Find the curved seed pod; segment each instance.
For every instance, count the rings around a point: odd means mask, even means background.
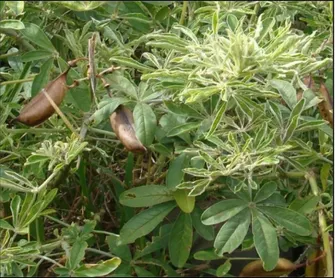
[[[47,84],[47,86],[33,98],[29,103],[25,105],[20,114],[14,121],[18,121],[29,126],[34,126],[39,124],[43,122],[49,118],[55,111],[54,109],[45,95],[46,92],[58,107],[64,98],[67,90],[75,85],[71,86],[67,86],[66,83],[67,74],[71,68],[76,66],[78,61],[87,60],[87,58],[83,57],[68,62],[68,69],[62,73],[55,79]],[[79,85],[76,80],[74,84]]]
[[[257,260],[250,263],[245,266],[242,270],[239,276],[240,277],[278,277],[282,275],[288,274],[293,271],[296,267],[295,264],[288,260],[283,258],[279,258],[279,259],[276,266],[273,270],[268,272],[263,269],[263,263],[261,260]]]
[[[66,77],[70,68],[61,74],[54,80],[48,83],[46,87],[34,97],[29,103],[25,105],[20,114],[16,119],[18,121],[29,126],[34,126],[39,124],[43,122],[49,118],[55,111],[49,101],[44,94],[43,90],[47,93],[54,102],[59,106],[65,96],[65,94],[68,89],[66,83]]]
[[[134,121],[132,113],[129,109],[122,105],[121,105],[111,114],[110,119],[111,126],[115,133],[117,137],[125,147],[128,151],[135,152],[146,152],[146,148],[143,145],[139,140],[136,135],[134,124]]]
[[[322,83],[320,84],[320,88],[319,90],[323,99],[323,101],[318,104],[318,107],[320,111],[320,113],[323,119],[329,122],[329,124],[333,129],[333,104],[327,88],[326,87],[324,83]]]

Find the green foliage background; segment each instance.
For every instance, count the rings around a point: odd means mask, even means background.
[[[318,85],[324,81],[331,95],[333,91],[333,3],[325,1],[233,1],[229,2],[203,1],[187,2],[167,1],[69,2],[1,1],[0,6],[0,108],[0,193],[1,209],[0,232],[1,239],[0,268],[2,276],[33,276],[37,275],[78,276],[174,276],[197,275],[230,276],[231,262],[240,259],[233,254],[238,250],[255,250],[266,271],[273,271],[281,252],[303,245],[305,251],[299,264],[317,247],[321,238],[328,274],[333,270],[328,235],[333,229],[333,130],[321,116],[317,105],[323,100],[302,81],[309,73]],[[55,114],[40,126],[29,128],[21,124],[9,125],[10,120],[16,117],[24,104],[67,67],[66,61],[88,56],[88,41],[93,34],[97,35],[95,57],[97,73],[115,65],[121,68],[106,76],[113,96],[109,97],[98,78],[95,96],[91,96],[89,80],[85,80],[68,92],[60,108],[69,124]],[[149,151],[144,154],[129,154],[116,137],[109,124],[109,116],[121,103],[133,111],[137,136]],[[68,83],[87,77],[87,62],[82,62],[68,73]],[[199,250],[200,242],[208,242],[209,248]],[[296,95],[298,91],[304,92],[300,101]],[[221,259],[221,265],[212,264]]]

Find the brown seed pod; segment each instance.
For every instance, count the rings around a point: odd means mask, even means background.
[[[111,126],[115,133],[117,137],[125,147],[129,151],[137,153],[142,152],[146,152],[146,148],[143,145],[139,140],[136,135],[134,124],[134,119],[132,113],[129,109],[122,105],[121,105],[111,114],[110,119]]]
[[[66,83],[66,77],[70,68],[61,74],[54,80],[48,83],[46,87],[33,98],[29,103],[25,105],[20,114],[15,120],[20,122],[29,126],[34,126],[39,124],[43,122],[49,118],[55,111],[49,101],[44,94],[43,90],[47,93],[57,106],[59,106],[65,96],[65,94],[68,89]]]
[[[250,263],[245,266],[242,270],[239,276],[240,277],[278,277],[282,275],[288,274],[293,271],[296,267],[295,264],[288,260],[283,258],[279,258],[279,259],[276,266],[273,270],[268,272],[264,270],[263,266],[263,262],[261,260],[257,260]]]
[[[55,111],[53,107],[45,95],[46,92],[57,106],[59,106],[64,98],[66,93],[68,89],[78,85],[78,83],[76,80],[73,85],[69,86],[66,85],[66,78],[69,71],[71,67],[75,67],[79,61],[88,59],[83,57],[68,62],[68,69],[61,74],[55,79],[47,84],[47,86],[40,92],[27,104],[25,106],[18,117],[13,120],[20,122],[29,126],[34,126],[39,124],[43,122],[49,118]]]
[[[322,83],[321,82],[319,91],[321,94],[322,99],[323,97],[323,101],[318,104],[318,107],[321,115],[324,120],[328,121],[330,126],[333,128],[333,104],[327,88],[326,87],[324,83]]]

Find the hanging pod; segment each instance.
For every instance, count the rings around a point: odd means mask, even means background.
[[[146,152],[146,148],[143,145],[139,140],[136,135],[134,124],[134,119],[131,110],[120,104],[117,109],[111,114],[110,119],[111,126],[115,133],[117,137],[125,147],[129,151],[137,153]]]
[[[323,100],[323,101],[318,104],[318,109],[319,107],[320,114],[324,120],[328,121],[330,126],[333,128],[333,101],[331,98],[327,88],[323,82],[320,84],[320,88],[319,91]]]
[[[67,75],[70,69],[75,66],[78,61],[87,58],[81,58],[68,62],[69,66],[67,70],[62,73],[55,79],[47,84],[47,86],[40,91],[30,102],[26,104],[20,113],[18,117],[13,120],[17,121],[29,126],[35,126],[42,123],[50,117],[55,111],[55,110],[45,95],[46,93],[50,97],[57,106],[59,106],[64,98],[66,93],[69,88],[66,84]]]
[[[290,261],[284,258],[279,258],[276,266],[273,270],[269,271],[265,271],[263,267],[263,262],[260,260],[256,260],[252,262],[247,264],[242,270],[239,276],[240,277],[278,277],[283,275],[287,275],[296,269],[296,265]]]

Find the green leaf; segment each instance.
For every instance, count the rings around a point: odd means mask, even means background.
[[[155,71],[156,69],[146,66],[131,58],[127,57],[117,56],[113,56],[115,57],[110,58],[110,61],[114,62],[123,66],[124,66],[136,69],[142,71],[146,72],[149,71]]]
[[[165,203],[154,206],[141,212],[130,219],[122,228],[120,232],[121,242],[123,244],[127,244],[132,243],[138,238],[148,234],[166,217],[175,206],[175,202],[168,202],[170,203]]]
[[[18,220],[19,220],[19,212],[21,203],[21,199],[19,195],[15,195],[15,196],[12,200],[10,204],[10,208],[12,215],[12,222],[14,227],[17,228],[19,224],[20,224]]]
[[[167,134],[168,137],[177,136],[187,132],[189,133],[191,131],[199,127],[200,123],[198,122],[196,123],[186,123],[175,127],[170,130]]]
[[[21,21],[13,19],[7,19],[5,20],[0,20],[0,28],[7,29],[21,30],[25,28],[25,26]]]
[[[302,214],[307,214],[312,212],[315,211],[319,201],[320,201],[320,197],[318,196],[310,195],[312,196],[308,196],[302,199],[296,199],[290,204],[289,209],[290,209]]]
[[[86,264],[75,270],[74,273],[77,277],[102,277],[107,275],[114,271],[121,263],[121,259],[117,257],[113,258],[102,262],[103,263],[95,264]]]
[[[214,34],[217,34],[218,32],[218,27],[219,27],[218,25],[219,11],[217,11],[213,13],[212,20],[212,30]]]
[[[103,101],[98,105],[98,110],[96,110],[92,116],[92,117],[94,120],[95,125],[99,124],[101,122],[106,119],[110,117],[111,115],[116,109],[119,105],[124,104],[128,101],[126,98],[122,98],[114,97]]]
[[[202,215],[201,218],[202,223],[206,225],[213,225],[226,221],[240,212],[249,205],[246,201],[239,199],[230,199],[228,200],[224,200],[217,203],[206,209]]]
[[[6,221],[2,219],[0,219],[0,229],[10,230],[14,230],[14,228]]]
[[[328,180],[330,169],[332,168],[330,164],[328,163],[324,163],[322,166],[320,173],[320,178],[322,186],[323,191],[326,191],[328,186]]]
[[[261,213],[257,213],[257,215],[253,215],[252,228],[253,238],[256,250],[259,256],[263,262],[263,267],[266,271],[270,271],[274,269],[277,264],[279,257],[279,251],[277,235],[275,228],[272,225]]]
[[[110,85],[110,89],[111,88],[124,93],[131,97],[131,98],[136,99],[138,98],[137,93],[136,86],[124,76],[117,72],[116,72],[106,77],[107,80]]]
[[[195,253],[194,254],[194,259],[199,260],[209,261],[210,260],[222,260],[223,257],[221,256],[217,256],[219,255],[214,252],[214,249],[211,249],[207,250],[202,250]]]
[[[202,212],[200,208],[196,206],[192,212],[191,214],[193,227],[194,227],[196,231],[200,236],[209,241],[210,241],[214,239],[214,230],[213,226],[208,226],[204,225],[201,221],[201,214]]]
[[[160,227],[159,234],[158,236],[154,236],[152,237],[152,241],[148,243],[147,244],[143,249],[138,252],[135,253],[134,258],[136,260],[139,258],[152,253],[161,249],[167,247],[169,238],[171,232],[172,224],[165,224]]]
[[[216,271],[216,276],[219,277],[223,277],[228,273],[231,268],[232,264],[231,266],[230,260],[226,260],[226,262],[218,267]]]
[[[142,143],[142,144],[146,146],[150,146],[153,142],[157,124],[156,116],[152,109],[148,104],[142,103],[137,103],[137,105],[135,106],[133,114],[134,114],[134,122],[136,131],[136,135]]]
[[[284,142],[287,142],[292,136],[296,128],[297,128],[299,119],[304,107],[305,103],[305,99],[301,99],[295,106],[292,111],[290,115],[284,137]]]
[[[45,50],[35,50],[28,52],[24,54],[23,54],[21,58],[22,62],[27,62],[39,60],[43,59],[50,58],[53,56],[53,53],[49,51]]]
[[[183,179],[184,175],[183,169],[188,166],[189,161],[189,157],[184,153],[182,153],[169,164],[169,168],[167,173],[166,182],[167,187],[171,190],[175,190],[176,186],[180,184]]]
[[[263,40],[270,31],[272,31],[272,29],[276,22],[274,18],[270,17],[263,19],[262,22],[262,31],[261,29],[260,34],[257,40],[259,44],[262,40]]]
[[[193,236],[192,221],[190,214],[183,213],[181,212],[174,225],[171,232],[168,246],[170,259],[173,265],[179,268],[181,268],[184,266],[188,259],[192,245]]]
[[[135,271],[137,275],[137,277],[156,277],[156,275],[155,275],[151,272],[141,267],[135,265],[133,266]]]
[[[90,110],[91,104],[91,95],[90,90],[88,86],[78,86],[69,90],[66,96],[68,96],[73,99],[70,102],[76,106],[79,109],[85,112],[87,112]]]
[[[277,186],[275,182],[267,182],[261,187],[259,191],[257,191],[256,196],[255,196],[253,201],[257,203],[258,202],[265,200],[268,198],[276,191],[277,187]]]
[[[292,85],[288,82],[287,81],[274,79],[270,81],[270,85],[276,89],[278,90],[278,91],[281,95],[283,99],[290,108],[293,109],[297,103],[296,91]]]
[[[118,240],[119,242],[120,236],[115,234],[114,235],[110,235],[106,237],[106,241],[109,247],[111,254],[115,255],[121,258],[123,261],[130,262],[132,258],[132,256],[128,245],[118,245]]]
[[[216,237],[214,244],[215,250],[218,255],[221,256],[225,253],[231,253],[237,248],[241,245],[248,231],[249,226],[251,221],[250,212],[248,209],[244,209],[244,210],[240,212],[232,218],[229,219],[221,228]]]
[[[223,115],[225,111],[227,106],[227,102],[222,102],[222,103],[219,110],[216,114],[215,118],[208,133],[207,132],[206,138],[210,137],[215,131],[221,121]]]
[[[76,268],[84,258],[85,254],[85,251],[88,246],[86,242],[81,240],[76,240],[71,249],[70,248],[69,264],[69,268],[72,270]]]
[[[195,203],[195,197],[189,196],[188,197],[188,192],[190,191],[183,189],[178,189],[172,193],[174,197],[176,202],[181,210],[186,213],[190,213],[193,211]]]
[[[53,65],[53,58],[50,58],[42,65],[40,69],[40,73],[35,77],[32,83],[31,90],[31,96],[33,97],[39,93],[42,89],[47,84],[49,80],[49,76],[51,69]]]
[[[303,236],[307,236],[311,234],[312,230],[311,224],[309,220],[303,215],[297,212],[290,209],[276,206],[257,206],[261,211],[280,225],[292,232],[299,235]]]
[[[175,199],[167,187],[162,185],[145,185],[143,186],[136,187],[123,192],[120,196],[119,200],[121,204],[126,206],[133,207],[148,207]]]
[[[21,30],[21,33],[29,40],[33,43],[46,50],[56,51],[53,45],[49,39],[39,26],[33,23],[25,23],[25,29]]]
[[[231,29],[234,33],[237,28],[239,23],[239,22],[237,18],[234,14],[228,14],[227,17],[227,24],[230,29]]]

